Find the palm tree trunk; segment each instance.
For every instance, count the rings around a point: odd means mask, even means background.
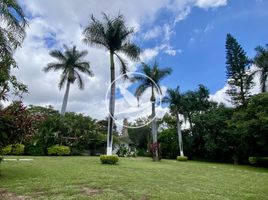
[[[66,89],[65,92],[62,105],[61,111],[61,115],[64,115],[66,111],[68,99],[70,86],[70,81],[67,81]]]
[[[112,155],[112,149],[113,129],[114,121],[113,116],[114,118],[115,102],[115,81],[114,83],[115,77],[114,59],[114,57],[113,52],[110,52],[110,61],[111,79],[111,90],[109,104],[109,110],[108,125],[107,142],[107,150],[106,154],[108,155]]]
[[[179,144],[180,156],[184,156],[183,149],[183,144],[182,137],[181,126],[180,122],[179,113],[176,113],[177,122],[177,126],[178,140]]]
[[[152,86],[152,94],[151,98],[152,106],[152,116],[151,114],[152,120],[152,130],[153,146],[153,159],[156,161],[160,160],[159,159],[158,153],[159,155],[159,153],[157,141],[157,128],[155,116],[155,102],[154,89]]]

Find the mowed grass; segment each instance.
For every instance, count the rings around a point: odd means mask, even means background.
[[[264,199],[268,199],[268,170],[264,169],[247,166],[236,166],[229,164],[220,164],[194,161],[180,162],[173,160],[163,160],[160,162],[154,162],[149,158],[120,158],[119,164],[115,165],[102,165],[99,161],[99,157],[24,157],[34,159],[34,161],[6,161],[1,164],[0,189],[0,199],[97,199],[113,199],[117,200],[134,199],[146,200],[153,199],[168,199],[172,200],[187,199],[207,199],[216,200],[233,199],[240,200],[254,199],[259,200]]]

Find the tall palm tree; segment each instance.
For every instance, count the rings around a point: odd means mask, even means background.
[[[112,155],[112,143],[113,129],[114,119],[113,121],[115,106],[115,82],[114,84],[115,76],[115,68],[114,57],[115,55],[121,64],[120,69],[122,74],[126,74],[128,70],[126,61],[120,56],[120,52],[125,55],[132,60],[137,61],[139,58],[140,50],[141,49],[134,44],[130,42],[130,38],[134,31],[133,28],[126,27],[124,18],[121,14],[114,18],[111,18],[105,14],[103,14],[103,20],[102,22],[98,20],[92,16],[90,24],[86,27],[83,33],[85,37],[84,42],[89,45],[103,48],[108,51],[110,55],[111,89],[109,104],[108,132],[107,137],[107,155]]]
[[[89,62],[88,62],[82,59],[87,55],[88,51],[78,51],[75,46],[68,48],[65,44],[64,47],[65,51],[63,52],[62,52],[58,50],[52,50],[50,53],[51,56],[59,60],[57,61],[59,62],[53,62],[48,64],[44,69],[45,73],[52,70],[56,71],[61,70],[63,71],[61,77],[59,84],[59,89],[62,89],[66,82],[66,88],[63,100],[61,111],[61,115],[64,115],[66,110],[69,92],[70,86],[72,84],[77,80],[78,85],[79,89],[83,89],[84,88],[84,84],[81,75],[78,73],[81,72],[87,74],[87,75],[92,77],[93,73],[90,68]]]
[[[257,68],[257,69],[253,71],[252,75],[259,74],[260,74],[260,78],[261,90],[263,92],[267,92],[268,90],[267,82],[268,80],[268,45],[267,43],[266,48],[261,46],[256,47],[255,49],[257,53],[254,59],[254,62]]]
[[[162,92],[160,86],[160,81],[172,72],[171,68],[164,68],[160,69],[156,61],[152,66],[150,66],[142,62],[142,66],[141,73],[147,76],[139,75],[135,75],[134,79],[140,82],[140,83],[135,92],[135,96],[139,99],[144,93],[147,89],[151,89],[151,96],[150,100],[152,104],[152,112],[151,116],[152,120],[152,128],[153,148],[153,159],[155,160],[159,160],[159,151],[157,141],[157,128],[155,116],[155,102],[156,104],[155,92],[161,94],[162,94]]]
[[[183,149],[183,145],[181,128],[180,117],[180,113],[184,112],[183,111],[183,104],[182,106],[183,99],[183,95],[180,93],[179,86],[174,89],[168,89],[167,92],[167,97],[166,95],[163,99],[163,102],[169,103],[169,107],[172,114],[175,115],[177,123],[177,127],[178,139],[179,144],[180,156],[184,156]]]

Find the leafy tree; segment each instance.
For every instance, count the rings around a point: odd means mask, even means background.
[[[137,88],[135,92],[135,96],[139,99],[144,93],[147,89],[151,89],[151,96],[150,100],[152,104],[152,112],[151,116],[152,120],[152,132],[153,144],[155,148],[153,152],[153,156],[154,160],[159,160],[159,154],[158,156],[159,151],[157,143],[157,126],[155,116],[155,107],[156,101],[155,96],[155,92],[158,93],[162,94],[162,92],[160,86],[160,81],[166,77],[166,76],[171,74],[172,71],[171,68],[159,68],[158,64],[156,62],[151,66],[150,66],[144,63],[142,63],[141,73],[145,75],[135,75],[134,79],[139,82],[139,86]]]
[[[244,109],[240,109],[235,112],[229,122],[229,128],[231,133],[232,133],[231,137],[237,141],[235,147],[237,159],[244,161],[247,160],[249,156],[267,156],[268,152],[267,146],[268,146],[268,102],[268,93],[262,93],[252,97],[248,103],[248,104]]]
[[[209,102],[209,91],[205,86],[200,84],[198,87],[199,88],[195,91],[188,91],[184,93],[183,93],[181,101],[181,111],[184,116],[185,120],[188,120],[189,122],[191,133],[193,130],[193,124],[192,120],[195,115],[201,112],[203,112],[205,111],[211,106],[212,102]]]
[[[22,103],[23,102],[13,102],[12,104],[5,108],[1,110],[0,111],[0,148],[6,145],[17,143],[22,143],[22,142],[30,140],[37,132],[37,124],[41,122],[42,121],[42,117],[32,115]]]
[[[232,116],[233,112],[233,108],[228,108],[221,104],[222,105],[216,105],[211,107],[211,108],[204,112],[197,114],[193,119],[194,124],[195,124],[194,128],[198,135],[194,134],[191,138],[192,143],[191,150],[192,157],[197,157],[215,161],[229,162],[232,161],[233,152],[233,148],[235,144],[231,136],[231,134],[228,128],[228,121]]]
[[[12,85],[15,95],[21,95],[21,93],[27,92],[27,87],[23,84],[18,81],[15,76],[11,75],[10,74],[11,67],[18,67],[13,57],[13,52],[16,48],[20,46],[25,36],[25,31],[26,21],[25,14],[20,6],[16,0],[0,0],[0,15],[1,21],[0,34],[0,100],[7,100],[7,94],[10,90],[10,84]]]
[[[255,66],[257,67],[257,70],[253,71],[252,76],[256,75],[258,73],[260,76],[261,91],[263,92],[267,92],[268,91],[267,87],[268,75],[268,45],[267,43],[266,48],[261,46],[256,47],[255,49],[257,53],[254,59]]]
[[[109,52],[110,56],[110,61],[111,83],[111,89],[109,107],[109,111],[107,141],[107,155],[112,155],[112,143],[113,129],[114,119],[113,121],[115,106],[115,82],[114,84],[115,76],[115,69],[114,56],[116,56],[121,64],[120,69],[121,73],[126,75],[128,69],[126,61],[121,57],[120,53],[124,54],[130,59],[135,61],[139,59],[140,49],[134,44],[130,42],[130,36],[133,34],[134,30],[133,28],[129,28],[126,26],[124,17],[121,14],[114,18],[111,18],[105,14],[103,14],[103,20],[102,22],[98,20],[92,16],[90,24],[85,28],[84,33],[84,42],[92,46],[100,47],[105,49]]]
[[[226,93],[230,96],[232,101],[236,106],[245,105],[250,96],[250,90],[252,87],[252,78],[247,70],[249,69],[250,61],[248,57],[247,58],[246,53],[241,46],[237,41],[231,34],[227,34],[226,45],[226,73],[228,81],[229,88]]]
[[[164,97],[163,101],[169,103],[169,108],[172,114],[176,117],[177,125],[178,143],[179,141],[180,156],[184,156],[183,149],[182,133],[181,128],[180,113],[184,112],[183,111],[183,103],[182,105],[183,98],[182,94],[180,92],[179,87],[178,87],[174,89],[168,89],[167,91],[167,95],[168,96]]]
[[[83,60],[83,58],[87,55],[87,51],[78,51],[74,45],[72,48],[68,48],[65,44],[64,47],[65,51],[63,52],[62,52],[58,50],[54,50],[50,52],[50,55],[55,58],[58,59],[58,62],[53,62],[48,64],[44,69],[45,73],[52,70],[56,71],[61,70],[63,71],[61,77],[59,84],[59,89],[63,89],[62,88],[66,82],[66,89],[63,100],[61,111],[61,115],[64,115],[66,111],[67,104],[70,86],[70,84],[72,84],[77,80],[78,85],[80,90],[84,88],[84,84],[81,75],[78,73],[80,72],[84,73],[90,76],[94,76],[90,68],[89,62]]]

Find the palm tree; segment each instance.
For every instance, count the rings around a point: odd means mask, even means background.
[[[144,93],[147,89],[151,89],[151,96],[150,100],[152,104],[152,112],[151,116],[152,120],[152,128],[153,148],[153,159],[155,160],[159,160],[159,151],[157,141],[157,128],[155,116],[155,102],[156,104],[155,92],[161,94],[162,94],[162,92],[160,86],[160,81],[172,72],[171,68],[166,68],[160,69],[157,63],[156,61],[152,66],[150,66],[142,62],[142,66],[141,73],[145,75],[135,75],[134,79],[140,82],[140,83],[135,92],[135,96],[139,99]]]
[[[141,49],[134,44],[130,42],[130,37],[134,32],[133,28],[126,27],[124,17],[121,15],[116,16],[118,17],[112,18],[109,17],[105,14],[103,14],[103,23],[92,16],[90,24],[86,27],[83,33],[85,37],[84,42],[89,45],[103,48],[108,51],[110,55],[111,89],[109,104],[108,132],[107,137],[107,155],[112,155],[112,143],[113,129],[114,119],[113,121],[115,106],[115,82],[114,84],[115,76],[115,72],[114,55],[118,58],[120,65],[121,63],[120,69],[122,74],[126,74],[128,70],[126,61],[118,54],[122,53],[132,60],[136,62],[139,58],[140,50]]]
[[[256,47],[255,49],[257,53],[254,59],[254,62],[257,68],[257,69],[253,71],[252,75],[254,75],[258,73],[260,74],[260,78],[261,90],[262,92],[266,92],[268,91],[267,88],[268,69],[268,45],[267,43],[266,48],[261,46]]]
[[[0,100],[7,100],[6,96],[10,89],[10,83],[14,88],[16,90],[20,90],[20,88],[25,88],[26,86],[18,82],[15,76],[10,75],[11,66],[17,66],[15,61],[13,58],[13,52],[17,47],[21,45],[22,42],[25,37],[25,31],[26,21],[25,14],[20,6],[16,0],[0,0],[0,18],[2,23],[0,25],[0,84]]]
[[[89,62],[83,60],[83,58],[87,55],[88,51],[78,51],[75,46],[68,48],[65,44],[64,47],[65,51],[63,52],[62,52],[58,50],[52,50],[50,53],[51,56],[59,60],[57,61],[59,62],[53,62],[48,64],[44,69],[45,73],[52,70],[56,71],[61,70],[63,71],[61,77],[59,84],[59,89],[63,89],[62,88],[66,82],[67,82],[61,110],[61,115],[64,115],[66,110],[69,92],[70,86],[72,84],[77,80],[78,85],[79,89],[83,89],[84,88],[84,84],[81,75],[78,73],[81,72],[87,74],[87,75],[92,77],[93,73],[90,68]]]
[[[175,115],[177,123],[177,127],[178,139],[179,144],[180,156],[184,156],[183,149],[183,145],[181,128],[180,117],[180,113],[184,112],[183,111],[183,104],[182,106],[183,99],[183,95],[180,93],[179,86],[174,89],[168,89],[167,92],[167,97],[166,95],[163,99],[163,102],[169,103],[169,107],[172,114]]]
[[[3,21],[5,25],[5,27],[4,28],[0,27],[0,37],[1,51],[1,55],[5,50],[11,53],[12,49],[16,49],[17,47],[21,45],[21,43],[25,36],[25,27],[27,23],[26,22],[25,14],[20,6],[16,0],[0,0],[0,15],[1,21]]]

